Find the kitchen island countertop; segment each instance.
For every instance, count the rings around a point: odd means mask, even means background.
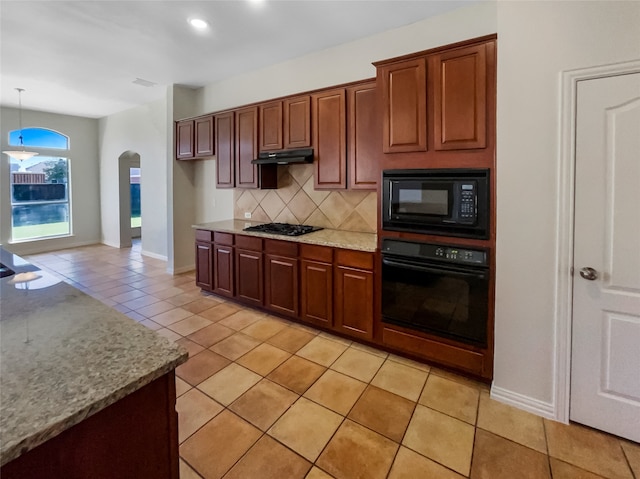
[[[194,229],[205,230],[247,235],[294,242],[318,245],[369,252],[375,252],[377,247],[377,235],[373,233],[356,232],[330,229],[324,229],[310,233],[298,236],[289,236],[256,232],[244,231],[245,226],[246,227],[265,223],[245,220],[223,220],[219,221],[193,225]]]
[[[0,464],[4,465],[171,371],[188,358],[184,349],[115,310],[58,279],[55,275],[34,266],[0,248],[2,262],[18,274],[0,279]]]

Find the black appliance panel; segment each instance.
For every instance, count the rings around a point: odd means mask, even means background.
[[[385,239],[383,243],[382,260],[382,322],[393,324],[478,346],[486,347],[487,342],[488,294],[489,276],[487,251],[456,247]]]
[[[420,169],[418,170],[384,170],[382,177],[382,224],[384,230],[393,230],[440,235],[487,239],[489,234],[489,169]]]

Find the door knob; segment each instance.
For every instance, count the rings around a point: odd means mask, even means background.
[[[598,276],[598,272],[594,269],[590,267],[582,267],[580,271],[580,276],[585,279],[591,281],[596,280]]]

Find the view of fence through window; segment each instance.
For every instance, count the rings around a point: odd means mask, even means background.
[[[131,228],[137,228],[141,227],[141,200],[140,168],[132,168],[130,170],[130,184],[131,206]]]
[[[67,158],[43,157],[37,157],[37,163],[27,166],[12,158],[10,163],[11,171],[12,236],[13,240],[23,240],[51,236],[66,235],[70,233],[68,189],[68,162]]]
[[[11,206],[12,210],[12,240],[17,241],[70,234],[69,179],[69,161],[66,157],[41,155],[22,161],[10,157]],[[37,128],[23,129],[24,145],[50,149],[68,149],[68,138],[62,134],[49,130]],[[9,144],[17,144],[19,132],[11,131]]]

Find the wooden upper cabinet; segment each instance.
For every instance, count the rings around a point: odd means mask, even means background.
[[[433,74],[434,130],[434,150],[453,150],[485,148],[487,140],[487,44],[480,44],[441,53],[430,57]]]
[[[277,101],[261,105],[259,108],[260,119],[259,123],[260,133],[260,151],[271,151],[283,149],[283,101]]]
[[[183,120],[176,122],[176,159],[185,160],[197,159],[210,157],[214,155],[214,119],[212,114],[204,117],[193,119]]]
[[[219,188],[233,188],[235,185],[235,119],[234,112],[227,112],[215,115],[215,134],[216,156],[216,186]]]
[[[427,89],[426,74],[426,62],[424,57],[380,66],[378,70],[379,83],[382,89],[383,127],[383,152],[386,153],[427,151],[427,132],[426,93]]]
[[[348,116],[348,176],[349,189],[355,189],[376,190],[378,175],[377,162],[380,150],[381,124],[377,106],[378,99],[377,95],[376,82],[372,81],[347,88]]]
[[[236,187],[259,188],[258,171],[258,166],[250,163],[258,157],[258,107],[243,108],[245,109],[236,110],[236,116],[235,120],[236,126],[235,150],[236,156],[235,161]]]
[[[311,146],[311,98],[308,94],[300,97],[288,98],[283,101],[284,113],[284,148],[305,148]]]
[[[176,122],[176,159],[189,159],[194,157],[194,120],[185,120]]]
[[[346,95],[344,87],[317,93],[312,95],[313,129],[314,162],[315,166],[314,188],[319,189],[346,189]]]
[[[200,158],[213,156],[215,154],[214,145],[214,119],[212,114],[205,117],[194,119],[194,134],[195,138],[194,142],[195,150],[195,156]]]

